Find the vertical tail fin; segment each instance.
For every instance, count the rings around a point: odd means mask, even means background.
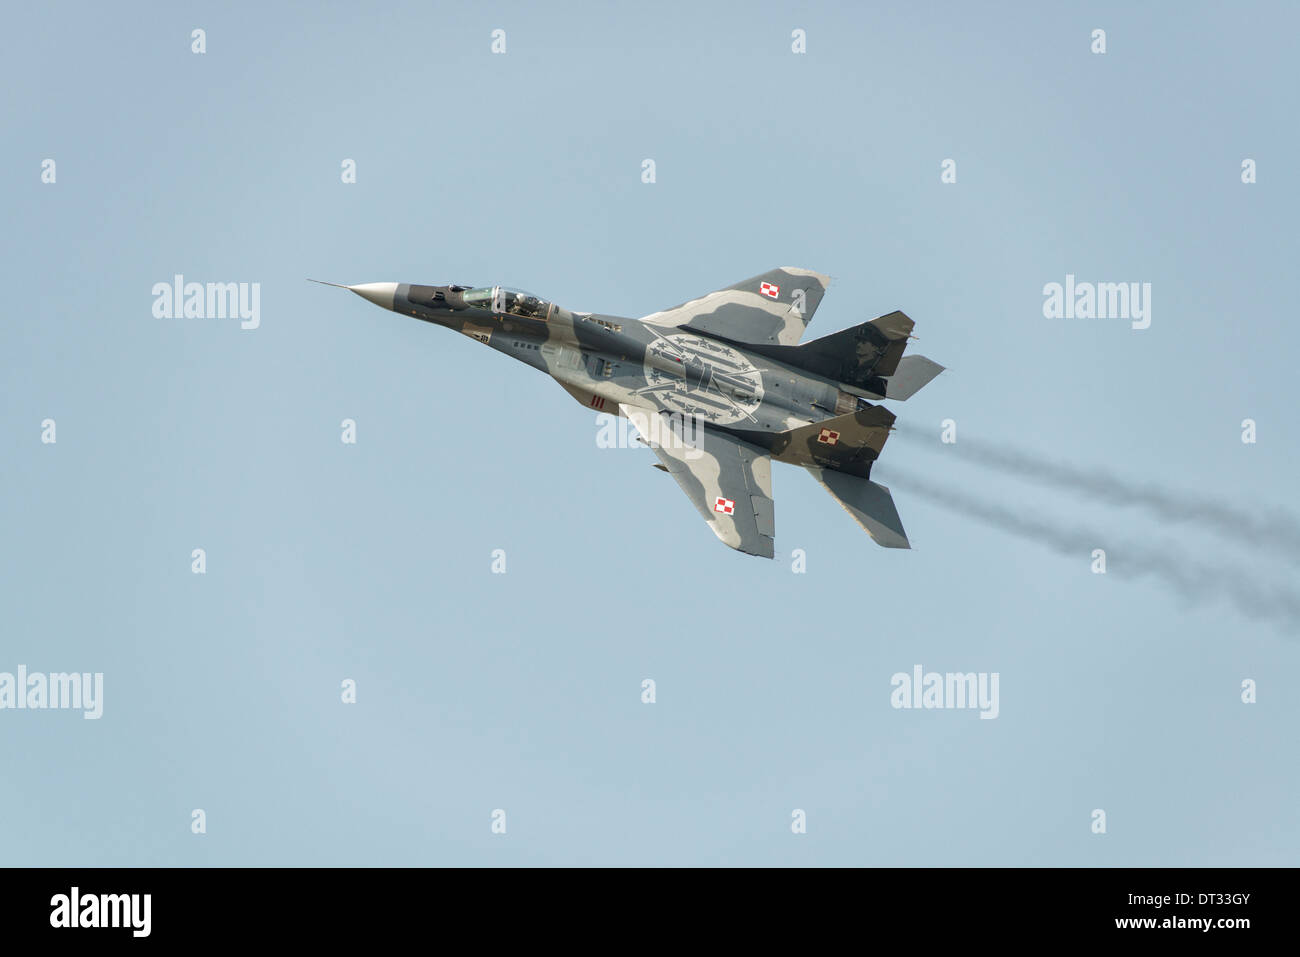
[[[773,457],[779,461],[811,467],[824,467],[863,477],[869,476],[871,467],[882,450],[896,417],[884,407],[863,403],[863,407],[855,411],[802,426],[780,433],[771,447]]]
[[[922,356],[902,357],[915,323],[904,312],[896,311],[865,323],[798,345],[771,346],[767,345],[751,346],[756,352],[878,397],[906,399],[943,371],[943,367]]]

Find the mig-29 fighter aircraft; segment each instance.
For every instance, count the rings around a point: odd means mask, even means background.
[[[551,376],[585,408],[626,415],[721,541],[742,552],[772,558],[775,530],[770,460],[803,466],[881,546],[910,548],[889,490],[869,479],[896,416],[870,399],[907,399],[944,369],[923,356],[903,356],[914,322],[900,310],[803,344],[799,340],[829,285],[829,277],[804,269],[785,266],[640,319],[571,311],[527,293],[502,287],[438,286],[388,282],[342,286],[386,309],[460,332]]]

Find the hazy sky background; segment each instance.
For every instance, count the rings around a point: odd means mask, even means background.
[[[306,4],[17,5],[6,10],[3,72],[3,466],[0,670],[104,672],[104,713],[0,711],[0,863],[25,865],[372,864],[1297,865],[1300,628],[1254,620],[1209,590],[1197,603],[1137,576],[1122,543],[1296,588],[1297,567],[1255,547],[962,464],[961,443],[994,442],[1250,510],[1297,509],[1296,134],[1296,10],[1289,4],[1014,5],[713,4],[640,4]],[[518,285],[574,309],[637,317],[784,264],[833,275],[810,338],[901,308],[917,321],[917,350],[949,370],[894,413],[937,437],[941,419],[958,421],[955,449],[893,438],[873,476],[891,487],[915,550],[879,549],[800,468],[775,466],[778,560],[769,563],[722,547],[648,450],[597,449],[595,417],[548,379],[477,344],[304,279]],[[890,707],[890,676],[914,667],[1000,673],[1000,717]],[[911,473],[1038,518],[1097,531],[1071,558],[938,507],[902,480]],[[1042,287],[1066,277],[1152,283],[1152,323],[1044,319]],[[151,287],[179,272],[189,280],[261,283],[261,324],[153,318]],[[1109,549],[1109,574],[1090,573],[1091,547]],[[1107,54],[1089,53],[1092,29],[1107,30]],[[190,833],[191,809],[206,810],[208,834]],[[357,445],[340,443],[342,419],[357,420]],[[207,575],[192,575],[190,552],[207,549]],[[494,808],[506,809],[508,834],[489,833]],[[657,681],[657,704],[640,703],[641,679]],[[358,703],[340,703],[342,679],[357,680]],[[57,184],[40,183],[42,159],[57,160]],[[958,183],[940,184],[943,159],[957,160]],[[791,834],[792,809],[807,811],[808,834]],[[1108,834],[1090,832],[1092,809],[1106,809]],[[57,420],[57,445],[40,444],[45,417]],[[1240,182],[1245,157],[1258,161],[1258,184]],[[1245,417],[1258,421],[1258,444],[1240,442]],[[495,548],[506,549],[508,574],[489,573]],[[206,29],[207,54],[190,53],[193,28]],[[793,29],[807,30],[807,55],[791,54]],[[506,30],[507,54],[490,53],[492,29]],[[339,182],[344,158],[357,161],[358,183]],[[1240,702],[1245,678],[1258,681],[1258,704]],[[793,549],[807,551],[807,574],[791,573]],[[642,159],[656,160],[657,183],[641,183]]]

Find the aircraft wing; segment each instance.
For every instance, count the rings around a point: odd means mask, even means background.
[[[772,495],[770,458],[763,451],[731,436],[702,427],[682,435],[669,430],[668,419],[656,411],[624,405],[620,408],[660,459],[662,468],[672,475],[720,540],[730,547],[746,553],[768,558],[774,557],[774,503]]]
[[[791,345],[797,344],[830,283],[830,277],[797,267],[781,267],[663,311],[643,317],[642,321],[657,325],[666,325],[744,344]]]

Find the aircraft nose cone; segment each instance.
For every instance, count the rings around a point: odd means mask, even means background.
[[[395,296],[399,284],[391,282],[378,282],[347,286],[351,291],[373,303],[389,310],[393,309]]]

